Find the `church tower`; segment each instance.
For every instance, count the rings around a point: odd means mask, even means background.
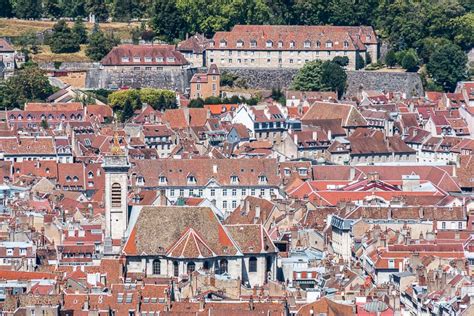
[[[127,228],[128,220],[127,216],[128,206],[127,200],[128,190],[128,171],[130,167],[128,160],[128,156],[124,153],[120,147],[117,134],[114,134],[114,143],[111,149],[111,154],[104,157],[104,162],[102,166],[105,173],[105,215],[106,219],[104,247],[104,253],[109,254],[118,253],[122,239]]]

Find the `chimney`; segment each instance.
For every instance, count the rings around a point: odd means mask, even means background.
[[[257,222],[260,218],[261,213],[261,209],[259,205],[258,204],[255,208],[255,219]]]
[[[318,132],[314,131],[312,133],[312,138],[313,140],[317,140],[317,133]]]
[[[329,130],[327,132],[328,139],[331,140],[332,138],[332,132],[333,131]]]
[[[350,170],[349,181],[353,181],[355,178],[355,169],[352,165],[350,168]]]
[[[213,165],[213,173],[217,173],[218,171],[218,166],[217,165]]]

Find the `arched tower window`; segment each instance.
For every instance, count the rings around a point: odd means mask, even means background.
[[[111,198],[112,202],[112,207],[121,207],[122,202],[122,198],[121,185],[118,183],[113,183],[112,186]]]
[[[160,260],[157,259],[153,261],[153,274],[156,275],[160,275],[161,273],[161,264]]]
[[[220,274],[223,274],[228,272],[228,261],[226,259],[222,259],[220,262]]]
[[[179,263],[176,261],[174,261],[173,264],[173,268],[174,276],[177,277],[179,276]]]

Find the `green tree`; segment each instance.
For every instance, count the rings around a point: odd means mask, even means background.
[[[87,13],[91,14],[95,16],[95,21],[98,22],[106,22],[109,16],[109,13],[107,9],[106,4],[104,0],[86,0],[85,6]]]
[[[0,0],[0,17],[12,17],[13,15],[13,10],[10,0]]]
[[[41,127],[45,130],[49,129],[49,125],[46,119],[42,119],[41,123]]]
[[[349,63],[349,58],[346,56],[335,56],[332,61],[337,64],[343,67],[346,67]]]
[[[87,31],[85,27],[84,23],[81,18],[76,18],[73,25],[72,30],[73,33],[80,44],[86,44],[88,40],[87,35]]]
[[[42,11],[42,1],[40,0],[17,0],[13,2],[15,15],[17,18],[26,19],[37,19],[41,17]]]
[[[76,36],[68,26],[64,20],[60,20],[54,25],[52,35],[50,41],[50,45],[52,53],[71,53],[79,51],[80,47],[78,39]]]
[[[45,72],[36,65],[27,63],[24,67],[18,70],[14,75],[7,79],[2,89],[2,94],[0,100],[3,101],[2,107],[12,108],[17,107],[22,108],[26,102],[33,101],[45,101],[48,96],[52,94],[54,90],[45,74]]]
[[[346,87],[347,75],[342,67],[336,63],[329,61],[325,61],[322,65],[321,70],[322,72],[321,77],[321,81],[322,85],[321,90],[327,90],[336,91],[339,98],[342,97]]]
[[[202,108],[204,107],[204,103],[203,99],[199,98],[195,99],[192,99],[189,104],[189,108]]]
[[[204,101],[204,104],[218,104],[222,103],[222,102],[221,98],[214,96],[209,96],[211,97],[207,97]]]
[[[455,31],[454,38],[454,43],[460,46],[465,50],[470,50],[474,45],[474,12],[470,12],[462,16],[455,18],[450,21],[451,27]]]
[[[85,1],[83,0],[69,0],[66,2],[67,1],[62,1],[61,3],[61,7],[63,14],[64,17],[69,17],[73,18],[82,17],[86,17],[87,15],[85,7]]]
[[[97,24],[96,24],[89,38],[89,42],[86,51],[86,56],[90,58],[91,60],[95,61],[99,61],[109,53],[114,46],[118,45],[119,42],[112,34],[106,35],[101,31]]]
[[[167,109],[176,108],[176,96],[175,92],[168,90],[157,89],[151,88],[143,88],[139,90],[140,98],[142,102],[151,105],[155,109],[161,111]]]
[[[416,48],[418,55],[423,63],[427,63],[429,61],[431,54],[435,51],[438,46],[446,44],[450,44],[453,43],[449,40],[445,38],[431,37],[427,37],[417,42]]]
[[[355,64],[357,70],[360,69],[364,68],[365,66],[365,61],[363,57],[358,53],[356,53],[356,61],[355,59],[356,64],[356,66]]]
[[[56,0],[43,0],[43,15],[53,18],[58,18],[62,16],[62,9],[58,1]]]
[[[130,21],[130,20],[132,16],[132,5],[131,0],[114,0],[113,2],[111,15],[114,21],[126,21],[124,22]]]
[[[150,26],[160,39],[168,41],[171,41],[184,35],[184,22],[180,12],[178,10],[176,5],[176,1],[162,0],[154,0],[152,5],[151,12],[152,17],[150,21]]]
[[[298,17],[298,19],[294,19],[293,23],[308,25],[312,25],[327,24],[329,16],[328,7],[328,1],[324,0],[296,0],[294,5],[292,7],[293,15]]]
[[[140,40],[141,31],[140,30],[138,27],[133,27],[130,31],[132,42],[134,45],[138,45]]]
[[[126,99],[120,117],[121,122],[124,122],[131,118],[134,114],[134,110],[130,99]]]
[[[119,90],[112,93],[108,95],[108,103],[112,108],[115,111],[123,110],[128,99],[132,105],[133,109],[137,109],[141,108],[142,104],[142,100],[141,100],[139,91],[134,89],[129,89],[127,90]]]
[[[294,78],[292,84],[292,89],[304,91],[318,91],[323,88],[322,77],[322,66],[323,62],[319,60],[315,60],[305,63],[304,65],[299,71]]]
[[[446,44],[436,48],[436,49],[431,56],[429,61],[426,66],[428,72],[435,83],[441,86],[446,90],[454,92],[457,82],[465,79],[467,75],[467,61],[468,61],[466,53],[458,46],[454,44]]]
[[[404,54],[400,65],[409,72],[415,72],[418,68],[419,63],[419,59],[414,49],[409,49]]]
[[[385,57],[385,61],[386,65],[390,68],[394,67],[397,63],[397,61],[396,54],[394,50],[389,50],[386,55]]]

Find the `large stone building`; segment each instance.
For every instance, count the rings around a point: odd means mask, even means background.
[[[348,69],[356,69],[356,60],[358,55],[365,60],[370,56],[371,62],[376,62],[378,58],[378,40],[372,27],[366,26],[304,26],[236,25],[230,32],[217,32],[208,46],[206,53],[207,64],[215,63],[221,68],[301,68],[305,62],[316,60],[331,60],[337,56],[347,56],[349,60]]]

